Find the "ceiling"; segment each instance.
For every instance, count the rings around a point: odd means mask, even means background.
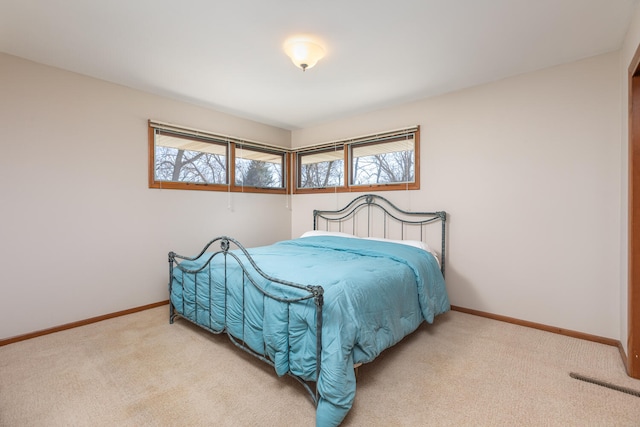
[[[0,51],[34,61],[291,130],[311,126],[560,64],[620,49],[637,0],[227,0],[120,0],[98,1],[76,0],[0,0]],[[324,42],[327,54],[316,67],[304,72],[294,66],[281,48],[286,38],[301,33],[314,35]]]

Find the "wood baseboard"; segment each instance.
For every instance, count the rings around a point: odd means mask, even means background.
[[[631,375],[631,374],[629,370],[628,359],[627,355],[621,342],[618,343],[618,348],[624,365],[625,371],[630,377]]]
[[[621,342],[617,340],[584,333],[570,330],[522,320],[472,309],[451,305],[452,310],[483,317],[550,332],[595,342],[613,346],[618,348],[626,368],[627,361],[625,352]],[[117,312],[91,318],[58,326],[51,328],[0,340],[0,347],[6,345],[57,332],[98,322],[109,319],[134,313],[169,304],[168,300],[158,302]]]
[[[607,345],[618,347],[623,354],[625,353],[619,340],[612,339],[575,331],[566,329],[523,320],[476,310],[466,308],[457,306],[451,306],[452,310],[483,317],[506,322],[518,325],[555,333],[571,337],[595,342]]]
[[[113,318],[130,314],[169,304],[168,300],[159,302],[112,313],[87,319],[62,325],[26,334],[0,340],[0,347],[17,342],[22,341],[57,332],[90,324]]]

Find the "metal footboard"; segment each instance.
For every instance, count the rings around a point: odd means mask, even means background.
[[[235,239],[225,236],[220,236],[207,243],[200,253],[194,257],[183,256],[170,251],[168,255],[169,268],[170,324],[179,316],[215,334],[225,333],[235,345],[253,356],[274,367],[275,363],[267,356],[266,345],[263,339],[263,352],[258,352],[248,346],[244,340],[244,328],[245,322],[244,297],[246,288],[250,286],[256,289],[265,297],[282,304],[286,304],[288,309],[291,304],[312,299],[314,300],[316,311],[316,380],[313,386],[303,378],[288,371],[287,374],[300,382],[310,395],[315,406],[318,405],[319,398],[317,384],[321,368],[322,330],[323,288],[319,286],[298,284],[270,276],[261,270],[247,250]],[[226,319],[227,305],[226,301],[229,269],[227,267],[229,262],[235,262],[242,270],[243,303],[242,312],[242,336],[235,336],[228,330]],[[222,329],[217,329],[212,326],[210,313],[208,325],[198,321],[197,309],[199,305],[198,301],[204,299],[209,311],[213,311],[213,297],[211,289],[211,275],[222,274],[224,281],[224,299],[221,303],[224,308],[224,320]],[[193,275],[194,281],[194,305],[195,313],[192,319],[184,315],[184,309],[175,307],[171,299],[174,282],[174,269],[179,269],[184,274]],[[237,251],[230,251],[230,245],[236,246],[250,264],[257,274],[270,282],[293,288],[301,291],[300,296],[292,297],[282,297],[269,292],[260,285],[254,272],[250,272],[247,267],[239,257]],[[216,271],[212,272],[210,265],[213,259],[223,257],[224,270],[220,272]],[[182,265],[182,261],[204,261],[202,265],[196,269],[188,269]],[[204,271],[209,275],[209,279],[206,283],[198,282],[196,274]],[[211,246],[219,242],[220,250],[213,252],[207,252]],[[184,303],[184,293],[182,299]]]

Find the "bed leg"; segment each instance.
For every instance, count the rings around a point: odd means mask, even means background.
[[[170,316],[169,323],[172,324],[174,323],[175,315],[174,306],[171,301],[172,290],[173,272],[174,265],[176,253],[172,252],[168,252],[169,272],[169,281],[168,285],[169,299],[169,312]]]
[[[356,382],[358,377],[359,371],[359,367],[363,364],[361,363],[358,363],[354,364],[354,369],[356,380]]]

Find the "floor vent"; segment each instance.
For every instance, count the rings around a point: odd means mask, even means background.
[[[620,386],[610,383],[596,379],[592,378],[579,374],[571,372],[569,375],[573,378],[590,383],[608,388],[614,390],[628,394],[638,397],[640,397],[640,391],[625,387]]]

